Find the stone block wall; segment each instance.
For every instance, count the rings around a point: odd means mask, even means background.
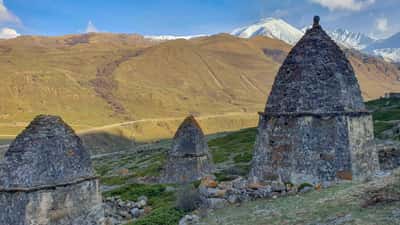
[[[162,183],[185,183],[194,181],[198,180],[207,175],[211,174],[213,166],[210,163],[210,159],[207,154],[202,156],[183,157],[175,157],[169,156],[167,164],[166,162],[166,167],[161,179]]]
[[[373,131],[370,116],[356,115],[338,115],[334,114],[320,115],[291,115],[267,116],[262,114],[260,117],[258,132],[250,177],[259,181],[279,180],[285,182],[290,182],[298,184],[307,182],[314,184],[337,179],[353,179],[353,175],[358,177],[362,175],[369,175],[375,171],[377,159],[375,154],[374,146],[369,144],[373,137]]]
[[[378,156],[376,151],[376,147],[374,139],[373,124],[372,115],[363,115],[365,116],[351,117],[347,117],[348,130],[349,136],[349,149],[351,153],[352,169],[352,175],[355,180],[361,180],[367,177],[374,175],[379,169],[379,165]]]
[[[75,184],[70,184],[55,186],[51,186],[34,189],[6,189],[0,190],[0,224],[5,225],[103,225],[104,215],[101,197],[99,190],[99,184],[96,178],[91,180],[83,180]]]

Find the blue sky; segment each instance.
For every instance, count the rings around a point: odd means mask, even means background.
[[[363,32],[378,37],[386,37],[400,30],[400,21],[398,17],[400,10],[400,0],[0,0],[0,35],[13,35],[9,33],[22,34],[49,35],[60,35],[74,33],[82,33],[86,31],[90,22],[89,29],[107,32],[126,33],[137,33],[145,35],[158,35],[165,34],[176,35],[209,34],[224,32],[229,32],[235,28],[250,24],[266,17],[279,17],[293,25],[300,28],[310,24],[314,14],[320,15],[322,19],[322,25],[328,29],[343,28]]]

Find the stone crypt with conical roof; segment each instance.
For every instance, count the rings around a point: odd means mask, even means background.
[[[93,171],[89,152],[84,147],[80,139],[71,128],[58,116],[41,115],[36,117],[22,133],[16,137],[5,154],[4,162],[0,162],[0,224],[19,225],[103,225],[104,216],[98,180]]]
[[[188,116],[179,127],[174,137],[172,147],[168,153],[166,166],[163,174],[161,180],[166,183],[186,183],[201,179],[203,177],[210,174],[213,168],[208,146],[201,127],[193,116]]]
[[[373,127],[371,114],[365,107],[357,79],[351,65],[340,48],[335,43],[325,32],[319,24],[319,17],[315,16],[313,25],[291,51],[278,72],[264,111],[260,116],[258,132],[250,177],[256,181],[264,181],[277,180],[285,182],[300,183],[307,182],[316,184],[337,179],[357,179],[372,175],[379,168],[373,140]]]

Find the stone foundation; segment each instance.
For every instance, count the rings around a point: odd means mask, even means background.
[[[373,138],[372,117],[367,113],[337,114],[333,113],[324,115],[302,114],[275,115],[271,116],[261,114],[260,118],[255,150],[250,177],[256,181],[265,181],[278,180],[284,182],[316,184],[337,179],[361,179],[374,173],[378,168],[378,163]]]
[[[210,174],[212,171],[212,165],[210,165],[210,160],[208,155],[201,156],[181,157],[176,157],[170,156],[167,161],[165,171],[162,177],[162,183],[185,183],[201,179],[203,177]]]
[[[59,186],[33,190],[20,190],[12,189],[0,191],[0,207],[3,211],[0,214],[0,224],[25,225],[103,225],[103,213],[101,196],[98,190],[98,180],[87,180],[71,185]]]

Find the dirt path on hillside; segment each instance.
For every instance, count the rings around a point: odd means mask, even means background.
[[[98,127],[94,127],[89,129],[81,130],[77,133],[82,134],[89,133],[91,132],[104,130],[116,127],[135,124],[137,123],[154,122],[159,122],[170,121],[181,120],[184,118],[182,117],[165,117],[163,118],[158,118],[142,119],[112,124],[107,125]],[[196,117],[196,119],[200,120],[205,119],[215,118],[231,116],[240,116],[238,115],[247,116],[253,116],[256,114],[254,113],[234,112],[231,113],[219,114],[212,115],[208,115]]]

